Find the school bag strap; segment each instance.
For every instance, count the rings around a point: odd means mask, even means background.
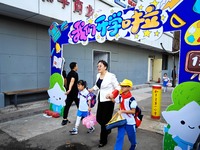
[[[89,93],[86,95],[81,94],[81,92],[79,92],[79,95],[82,96],[88,100],[88,99],[91,95],[91,93]]]
[[[91,106],[89,107],[93,108],[95,106],[96,102],[96,95],[94,93],[90,92],[86,95],[81,94],[81,92],[79,92],[79,95],[84,97],[85,99],[86,97],[87,103],[89,99],[91,102]],[[90,96],[90,100],[89,98]]]
[[[82,94],[81,93],[80,91],[79,94],[79,95],[85,97],[83,98],[87,98],[88,97]]]
[[[132,96],[129,100],[129,106],[131,109],[131,103],[136,99],[133,97]]]
[[[142,112],[139,106],[137,105],[135,109],[134,119],[135,119],[136,124],[136,128],[138,128],[141,124],[143,116]],[[131,110],[132,108],[131,107],[131,103],[136,99],[132,96],[129,100],[129,106]],[[121,103],[122,99],[121,101],[122,98],[120,94],[119,99],[119,103]]]
[[[132,102],[133,101],[136,99],[132,96],[129,100],[129,107],[132,108],[130,107]],[[121,94],[119,97],[119,103],[123,102],[122,101],[121,98],[122,100]]]

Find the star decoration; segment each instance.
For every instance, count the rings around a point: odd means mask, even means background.
[[[114,10],[112,9],[109,11],[112,13],[114,13]]]
[[[158,31],[154,32],[154,36],[159,36],[160,32],[157,30]]]
[[[140,5],[139,8],[139,10],[142,10],[144,6],[142,5]]]
[[[93,23],[93,19],[91,17],[88,21],[89,24],[92,24]]]
[[[116,34],[115,37],[117,39],[121,36],[118,34]]]
[[[155,0],[152,2],[150,3],[155,6],[156,8],[158,4],[159,3]]]
[[[98,34],[97,39],[100,39],[100,35],[99,36]]]
[[[135,39],[138,39],[139,37],[138,33],[137,35],[136,33],[134,36]]]
[[[97,18],[98,16],[98,14],[95,14],[94,17]]]
[[[144,37],[150,37],[151,31],[147,30],[146,30],[142,32],[144,33]]]
[[[167,16],[162,15],[161,18],[162,21],[164,21],[166,17]]]

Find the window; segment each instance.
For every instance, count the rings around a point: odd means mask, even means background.
[[[162,70],[167,70],[168,68],[168,55],[164,54],[162,56]]]

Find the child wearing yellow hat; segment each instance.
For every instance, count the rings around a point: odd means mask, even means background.
[[[111,98],[116,96],[114,95],[107,96],[109,97],[113,100],[112,101],[120,104],[120,107],[118,113],[122,115],[122,117],[126,119],[128,123],[123,126],[118,127],[118,133],[116,141],[114,148],[114,150],[122,150],[123,148],[123,144],[125,133],[126,132],[128,136],[128,138],[131,144],[131,146],[129,150],[135,150],[136,144],[136,123],[134,118],[135,110],[137,106],[137,102],[136,101],[132,95],[131,90],[133,85],[132,81],[128,80],[129,79],[124,79],[120,84],[121,87],[121,91],[119,97],[115,99]]]

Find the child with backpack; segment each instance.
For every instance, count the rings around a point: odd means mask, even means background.
[[[120,93],[119,98],[113,99],[111,99],[112,101],[120,104],[120,107],[118,113],[122,115],[123,118],[127,120],[127,124],[126,124],[123,126],[118,127],[118,133],[116,141],[114,148],[114,150],[122,150],[123,148],[123,142],[124,140],[125,132],[127,132],[128,138],[131,144],[131,146],[129,150],[135,150],[136,146],[136,123],[134,117],[134,115],[136,111],[137,103],[131,93],[132,85],[133,87],[132,81],[128,80],[129,79],[124,79],[120,84],[121,88],[121,92]],[[130,101],[132,99],[133,99],[135,100]]]
[[[78,94],[79,102],[79,107],[77,111],[77,117],[76,121],[75,126],[71,131],[69,131],[71,135],[75,135],[78,134],[78,128],[80,124],[82,118],[84,118],[88,116],[91,111],[92,104],[91,103],[91,99],[92,99],[91,95],[86,88],[87,85],[86,81],[83,80],[79,80],[77,83],[78,88],[79,92]],[[91,133],[94,132],[95,129],[93,125],[87,132],[87,133]]]

